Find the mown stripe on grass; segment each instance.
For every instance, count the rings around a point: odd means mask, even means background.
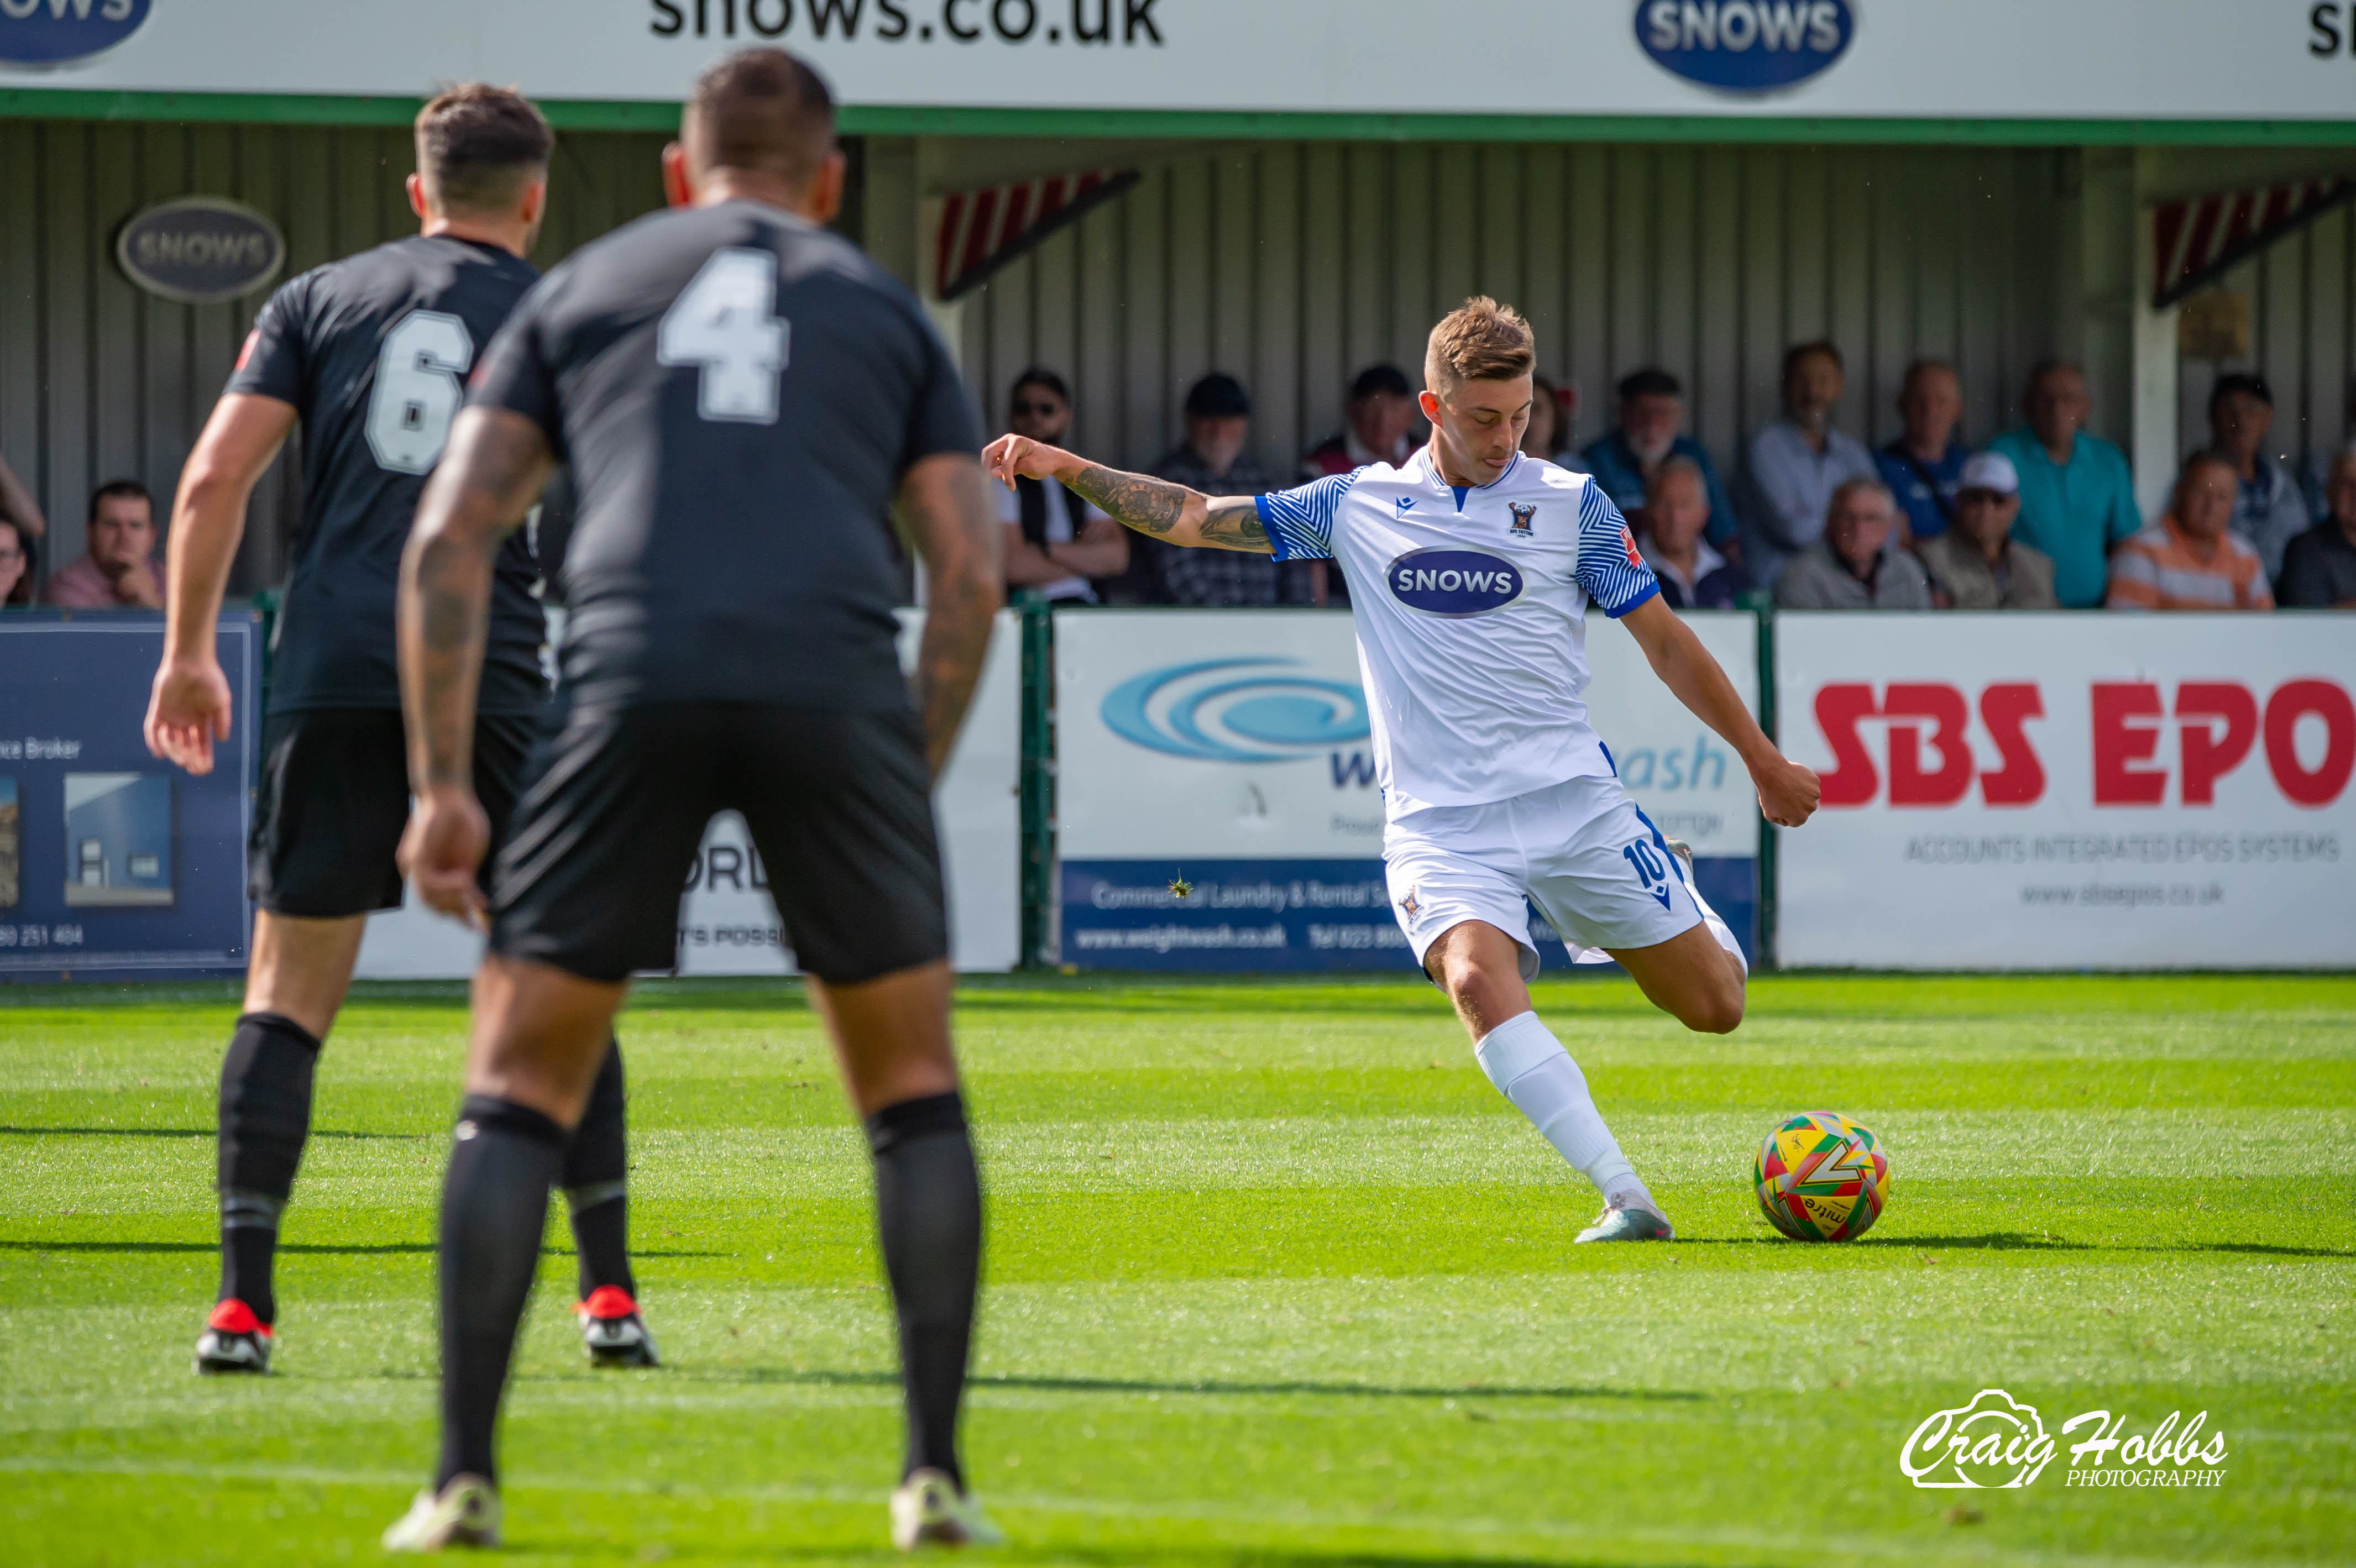
[[[1788,1551],[1789,1532],[1735,1528],[1590,1527],[1564,1516],[1541,1526],[1488,1516],[1322,1509],[1268,1509],[1205,1499],[1162,1499],[1149,1502],[1032,1491],[994,1490],[987,1500],[1004,1524],[1028,1514],[1063,1515],[1140,1523],[1204,1523],[1290,1531],[1346,1530],[1386,1535],[1472,1536],[1551,1543],[1642,1541],[1655,1546]],[[789,1485],[717,1486],[689,1480],[626,1476],[587,1477],[517,1470],[502,1485],[511,1545],[531,1528],[530,1501],[535,1495],[616,1495],[661,1499],[672,1505],[714,1501],[883,1507],[877,1488]],[[418,1473],[323,1467],[193,1464],[145,1461],[66,1461],[0,1456],[0,1473],[79,1477],[165,1477],[225,1485],[405,1488],[415,1485]],[[1985,1564],[1991,1557],[1977,1542],[1950,1546],[1909,1532],[1811,1531],[1808,1549],[1815,1556],[1882,1556],[1907,1563]],[[2006,1549],[2005,1562],[2070,1568],[2164,1568],[2183,1559]],[[2201,1561],[2225,1568],[2344,1568],[2338,1559],[2204,1557]]]

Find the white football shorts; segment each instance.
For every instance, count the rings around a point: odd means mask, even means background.
[[[1638,949],[1671,940],[1705,920],[1679,863],[1615,777],[1580,777],[1500,802],[1469,806],[1421,806],[1387,825],[1384,849],[1389,897],[1420,966],[1430,943],[1462,921],[1484,921],[1515,938],[1525,981],[1537,976],[1540,955],[1530,941],[1526,898],[1551,922],[1575,963],[1608,963],[1608,949]]]

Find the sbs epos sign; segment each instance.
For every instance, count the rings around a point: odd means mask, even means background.
[[[123,273],[141,289],[166,299],[197,304],[226,303],[254,292],[273,278],[284,265],[286,252],[283,236],[267,217],[243,205],[224,198],[198,196],[171,200],[145,209],[126,221],[117,237],[116,256]]]
[[[0,0],[0,64],[39,69],[70,65],[99,54],[123,41],[142,26],[150,13],[151,0]]]
[[[1762,92],[1794,86],[1830,68],[1847,50],[1856,31],[1856,15],[1848,0],[1639,0],[1633,23],[1639,46],[1662,68],[1696,83],[1730,92]]]

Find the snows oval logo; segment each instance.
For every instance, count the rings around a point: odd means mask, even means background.
[[[0,64],[46,68],[75,63],[116,46],[138,29],[149,15],[152,0],[0,0]]]
[[[1507,560],[1483,552],[1431,547],[1405,553],[1392,560],[1386,575],[1394,596],[1408,607],[1436,615],[1455,618],[1483,614],[1510,603],[1523,592],[1524,580],[1520,571]]]
[[[169,200],[144,210],[126,221],[116,239],[116,257],[125,275],[144,290],[164,298],[191,304],[221,304],[256,291],[278,273],[285,259],[285,243],[275,225],[262,213],[227,198],[199,196]]]
[[[1831,67],[1849,47],[1856,30],[1856,16],[1848,0],[1641,0],[1635,10],[1635,31],[1640,45],[1661,67],[1697,83],[1731,92],[1761,92],[1794,85]]]

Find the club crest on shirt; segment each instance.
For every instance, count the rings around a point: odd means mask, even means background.
[[[1535,503],[1508,503],[1513,520],[1509,528],[1509,538],[1534,538],[1534,517],[1538,506]]]

